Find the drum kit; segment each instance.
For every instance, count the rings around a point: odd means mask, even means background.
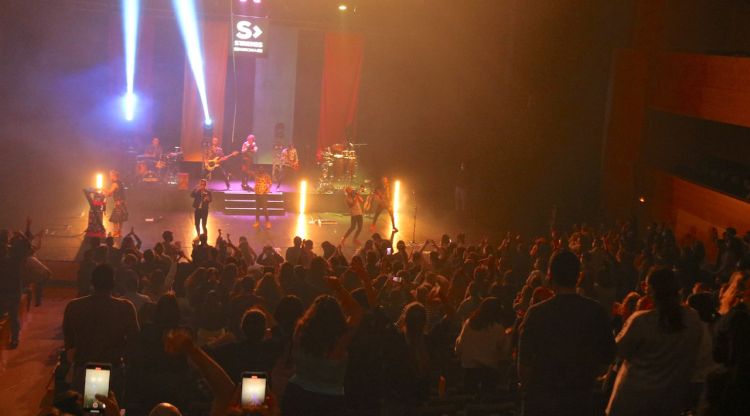
[[[160,158],[149,155],[140,155],[136,156],[135,174],[138,182],[143,183],[163,183],[173,185],[177,185],[179,178],[179,165],[183,158],[183,153],[179,146],[175,146],[172,152],[162,154]]]
[[[335,183],[350,182],[355,178],[358,164],[357,159],[357,154],[355,148],[358,144],[347,143],[349,144],[335,144],[325,148],[320,157],[318,163],[321,171],[321,175],[319,183],[319,190],[324,191],[336,189]]]

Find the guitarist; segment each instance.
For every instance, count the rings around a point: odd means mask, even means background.
[[[293,143],[287,147],[282,150],[281,155],[281,164],[280,169],[278,175],[278,182],[276,186],[276,190],[278,191],[284,179],[292,172],[289,171],[294,171],[296,172],[299,168],[299,161],[297,151]]]
[[[398,232],[395,222],[394,213],[394,209],[390,184],[387,177],[382,177],[381,184],[375,188],[373,195],[371,195],[371,206],[374,207],[374,214],[371,226],[370,225],[371,231],[375,232],[377,221],[383,210],[387,211],[391,220],[392,230],[394,233]]]
[[[204,177],[210,180],[212,175],[212,171],[206,169],[206,163],[210,160],[217,158],[222,158],[225,156],[223,150],[220,146],[220,140],[216,137],[212,138],[211,146],[207,149],[204,154]],[[226,187],[226,191],[230,189],[230,177],[229,173],[225,170],[223,166],[220,165],[214,170],[219,172],[223,176]]]
[[[242,189],[248,191],[252,191],[252,189],[249,185],[249,180],[253,175],[254,177],[253,166],[254,157],[258,150],[254,135],[250,133],[247,137],[241,148],[242,172]]]

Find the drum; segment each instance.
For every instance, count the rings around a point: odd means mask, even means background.
[[[348,159],[345,158],[341,155],[335,155],[333,161],[333,176],[336,178],[343,178],[345,174],[346,170],[346,164]]]
[[[138,160],[136,163],[135,171],[136,175],[140,178],[143,178],[148,172],[149,171],[146,160]]]
[[[335,144],[331,146],[331,152],[338,155],[341,154],[345,151],[346,147],[344,144]]]
[[[352,177],[355,176],[357,161],[356,157],[348,157],[350,158],[345,158],[345,172],[346,176]]]

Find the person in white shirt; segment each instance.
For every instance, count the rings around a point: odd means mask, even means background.
[[[668,268],[654,268],[647,277],[648,294],[654,299],[655,309],[635,312],[629,319],[616,339],[618,356],[624,361],[618,373],[606,412],[608,416],[674,415],[679,415],[684,408],[690,382],[696,368],[703,334],[703,326],[698,314],[695,310],[681,304],[679,294],[680,286],[672,270]]]
[[[341,245],[344,245],[346,240],[351,233],[355,230],[353,240],[355,245],[360,245],[358,238],[363,226],[363,212],[362,207],[363,199],[359,193],[348,186],[345,190],[345,199],[350,211],[351,221],[350,227],[349,227],[341,241]]]
[[[464,373],[464,388],[466,394],[475,394],[480,393],[485,395],[494,393],[500,374],[500,370],[510,362],[510,353],[511,337],[500,322],[501,313],[501,305],[499,299],[492,297],[488,297],[483,300],[479,307],[464,323],[460,334],[456,341],[455,351],[460,360]]]

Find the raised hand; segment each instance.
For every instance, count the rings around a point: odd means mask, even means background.
[[[105,416],[120,416],[121,412],[115,396],[114,392],[110,391],[108,396],[104,396],[96,393],[95,397],[97,400],[105,405]]]

